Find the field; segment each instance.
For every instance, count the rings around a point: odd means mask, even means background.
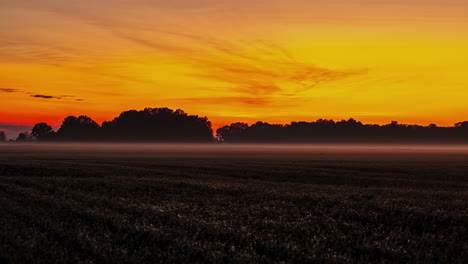
[[[0,148],[0,263],[76,263],[357,263],[381,262],[390,263],[468,263],[468,147],[418,146],[364,146],[210,145],[168,145],[28,144],[2,144]]]

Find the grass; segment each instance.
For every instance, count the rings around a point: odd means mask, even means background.
[[[0,146],[0,262],[11,263],[213,263],[367,263],[371,262],[390,263],[468,263],[468,153],[388,152],[384,153],[329,151],[320,150],[306,151],[263,150],[254,152],[240,149],[228,151],[165,150],[93,150],[66,151],[64,147],[51,149],[22,146]]]

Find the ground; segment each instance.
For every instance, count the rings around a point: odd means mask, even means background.
[[[42,263],[46,262],[117,263],[319,263],[393,262],[468,263],[468,147],[402,147],[358,146],[217,145],[95,144],[4,144],[0,146],[0,263]]]

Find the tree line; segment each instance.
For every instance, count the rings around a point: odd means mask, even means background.
[[[244,123],[235,123],[222,127],[217,130],[217,134],[219,138],[226,142],[242,142],[246,143],[253,142],[285,142],[289,143],[300,142],[388,142],[432,142],[436,143],[463,142],[468,142],[468,121],[457,123],[452,127],[440,127],[434,124],[427,126],[399,124],[398,122],[394,121],[386,125],[364,124],[353,119],[337,121],[324,119],[320,119],[314,122],[295,122],[285,125],[271,124],[263,122],[258,122],[251,125]]]
[[[269,143],[280,142],[284,143],[305,142],[433,142],[468,142],[468,121],[457,123],[451,127],[440,127],[434,124],[426,126],[400,124],[395,121],[385,125],[365,124],[353,119],[337,121],[325,119],[320,119],[313,122],[292,122],[286,125],[265,123],[260,121],[252,125],[238,122],[218,128],[214,137],[211,123],[207,117],[202,117],[195,115],[189,115],[180,109],[174,110],[167,108],[146,108],[140,111],[134,110],[125,111],[111,121],[104,122],[100,125],[88,116],[69,116],[64,119],[59,129],[55,132],[52,127],[46,123],[37,123],[30,132],[21,133],[16,140],[21,141],[97,141],[120,142],[212,142],[253,143],[258,142]],[[6,137],[4,132],[0,131],[0,141],[5,141]]]
[[[134,110],[125,111],[111,121],[104,122],[100,125],[90,117],[84,115],[78,116],[69,116],[64,119],[59,129],[55,132],[51,126],[46,123],[39,123],[34,126],[31,131],[19,134],[17,141],[73,141],[77,142],[84,141],[137,142],[205,142],[213,140],[213,131],[211,127],[211,123],[207,117],[201,117],[194,115],[189,115],[180,109],[174,110],[167,108],[146,108],[140,111]]]

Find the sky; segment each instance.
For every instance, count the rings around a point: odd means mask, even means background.
[[[174,0],[40,0],[0,0],[0,130],[20,131],[39,122],[47,122],[56,128],[67,115],[87,115],[99,122],[112,119],[124,110],[152,107],[180,108],[189,113],[208,117],[215,127],[239,121],[250,123],[260,120],[275,123],[288,123],[292,121],[310,121],[322,118],[338,120],[352,118],[368,123],[384,124],[396,119],[399,123],[451,125],[468,119],[468,1],[464,0]]]

